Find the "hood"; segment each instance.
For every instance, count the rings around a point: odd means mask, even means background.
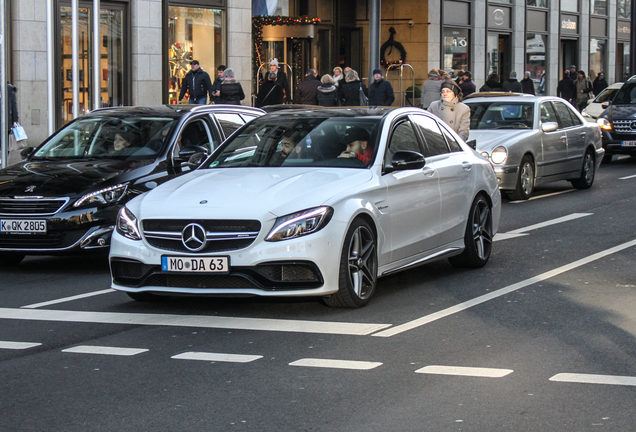
[[[489,151],[500,145],[507,146],[538,132],[539,131],[533,129],[521,130],[470,130],[470,132],[468,140],[476,140],[477,152],[485,151]]]
[[[636,119],[636,105],[631,104],[623,105],[617,105],[611,104],[609,108],[609,114],[612,120],[625,119]]]
[[[130,177],[124,175],[145,166],[151,165],[155,160],[146,160],[128,161],[107,159],[109,160],[56,160],[24,161],[7,168],[0,170],[0,196],[25,196],[29,195],[51,197],[78,195],[90,190],[99,188],[101,184],[111,185],[110,181],[116,182],[115,177]],[[26,188],[33,189],[31,193],[26,192]]]
[[[318,168],[222,168],[196,170],[157,187],[149,193],[139,197],[128,204],[132,211],[142,218],[156,218],[160,217],[181,218],[259,219],[263,220],[284,215],[325,204],[331,198],[345,191],[356,187],[372,178],[372,172],[367,169]],[[168,215],[165,209],[170,209]]]

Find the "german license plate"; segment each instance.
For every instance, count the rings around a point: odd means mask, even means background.
[[[622,146],[630,146],[628,147],[636,146],[636,141],[622,141]]]
[[[47,231],[46,220],[29,220],[7,219],[2,219],[0,222],[0,233],[27,234],[46,234]]]
[[[230,269],[229,260],[229,256],[213,257],[194,257],[172,256],[162,256],[162,270],[170,272],[210,273],[229,273]]]

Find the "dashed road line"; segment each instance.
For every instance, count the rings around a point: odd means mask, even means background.
[[[379,337],[390,337],[411,330],[465,310],[480,304],[510,293],[515,291],[561,274],[636,245],[636,239],[578,260],[539,275],[511,285],[442,310],[411,321],[379,332],[372,335]]]
[[[69,353],[92,354],[104,355],[125,356],[131,356],[146,352],[150,349],[136,348],[109,347],[107,346],[97,346],[83,345],[61,350],[64,352]]]
[[[358,370],[370,370],[380,366],[384,363],[379,362],[359,361],[327,359],[326,359],[314,358],[303,358],[290,363],[288,365],[295,366],[322,368]]]
[[[527,232],[530,231],[561,223],[562,223],[574,220],[584,217],[593,215],[593,213],[575,213],[568,215],[532,225],[507,232],[508,233],[497,233],[492,241],[497,241],[509,239],[528,235]]]
[[[514,371],[510,369],[483,368],[473,367],[445,366],[439,365],[430,365],[414,371],[415,373],[426,374],[446,375],[463,376],[475,377],[494,378],[498,378],[506,376]]]
[[[171,357],[172,359],[193,360],[216,362],[248,363],[263,358],[263,356],[259,355],[249,355],[231,354],[221,353],[199,352],[188,352],[180,354]]]
[[[54,300],[23,306],[20,308],[29,309],[33,309],[52,305],[67,302],[99,295],[114,292],[116,291],[113,289],[107,289],[103,290],[97,291],[87,293]]]
[[[33,347],[42,345],[41,343],[21,342],[4,341],[0,341],[0,349],[21,350],[31,348]]]
[[[191,315],[97,312],[61,310],[0,308],[0,319],[37,320],[42,321],[137,325],[207,328],[308,333],[350,335],[363,336],[391,326],[391,324],[381,324],[342,322],[249,318]]]
[[[574,383],[597,384],[613,385],[636,386],[636,377],[624,376],[601,375],[587,374],[560,373],[550,378],[550,381]]]
[[[558,195],[575,191],[575,189],[570,189],[562,191],[547,194],[543,195],[536,195],[531,197],[527,200],[520,200],[510,201],[509,204],[519,204],[535,200],[554,196]]]
[[[619,180],[624,180],[629,179],[636,178],[636,175],[630,175],[632,176],[628,176],[619,178]]]

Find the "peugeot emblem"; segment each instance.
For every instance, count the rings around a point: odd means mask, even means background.
[[[25,188],[25,192],[30,193],[34,192],[34,191],[36,187],[35,185],[31,185]]]
[[[182,243],[188,250],[193,251],[200,251],[205,247],[207,242],[205,229],[201,225],[194,223],[190,223],[183,229],[182,234]]]

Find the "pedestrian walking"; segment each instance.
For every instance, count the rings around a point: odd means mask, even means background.
[[[591,80],[588,78],[583,70],[579,70],[577,74],[577,78],[575,82],[576,98],[576,105],[579,111],[582,111],[587,105],[589,99],[593,98],[593,86]]]
[[[211,102],[215,104],[222,104],[223,102],[220,96],[220,86],[225,78],[224,72],[227,66],[223,65],[219,65],[217,68],[217,77],[212,85],[213,89],[213,98]]]
[[[267,80],[260,88],[255,102],[255,106],[259,108],[269,105],[277,105],[283,103],[283,90],[281,86],[276,82],[276,73],[268,72],[267,76]]]
[[[508,81],[507,80],[504,84],[503,82],[502,88],[504,92],[511,92],[522,93],[523,89],[521,84],[517,79],[517,75],[515,71],[511,71]]]
[[[470,129],[470,107],[461,102],[462,95],[461,90],[455,83],[444,82],[441,87],[441,98],[431,104],[428,111],[437,116],[456,132],[465,142],[468,138]]]
[[[574,106],[575,90],[574,82],[570,77],[570,71],[565,69],[563,79],[559,81],[557,89],[557,96],[562,98],[567,101]]]
[[[428,77],[422,85],[420,101],[420,107],[427,110],[431,103],[436,100],[439,99],[440,95],[441,86],[443,82],[439,74],[438,70],[432,68],[428,73]]]
[[[295,97],[296,100],[295,103],[305,105],[318,105],[318,87],[322,84],[316,77],[316,71],[313,69],[308,69],[306,73],[303,81],[298,85]]]
[[[343,106],[361,106],[361,93],[368,97],[368,90],[364,83],[360,81],[358,74],[355,70],[351,69],[345,74],[345,82],[340,84],[339,89],[339,96]]]
[[[608,87],[608,84],[605,78],[604,72],[599,72],[599,73],[596,77],[593,83],[593,91],[595,96],[598,96],[604,89]]]
[[[522,88],[522,92],[526,94],[536,95],[535,92],[534,83],[532,79],[530,77],[531,75],[529,71],[524,72],[524,78],[521,82]]]
[[[226,68],[224,72],[225,78],[221,85],[220,96],[225,104],[241,105],[240,101],[244,99],[245,95],[241,85],[235,78],[234,72],[232,68]]]
[[[463,79],[462,80],[460,85],[459,85],[463,95],[463,97],[465,97],[475,92],[476,90],[476,86],[472,80],[472,75],[470,71],[464,71]]]
[[[485,83],[479,90],[481,92],[499,92],[503,91],[502,84],[501,84],[499,75],[497,73],[493,73],[489,75]]]
[[[381,69],[377,68],[373,70],[374,82],[369,86],[368,95],[368,100],[369,106],[391,106],[395,99],[394,91],[390,82],[384,79]]]
[[[213,98],[213,89],[209,74],[201,69],[199,61],[193,60],[191,63],[191,69],[185,76],[183,80],[183,85],[181,89],[179,98],[180,104],[183,99],[187,91],[189,94],[189,104],[206,104],[208,100],[208,93],[211,101]]]
[[[321,79],[321,85],[317,88],[318,94],[317,92],[318,104],[321,106],[328,107],[339,106],[338,88],[335,85],[334,80],[335,79],[328,74],[324,74]]]

